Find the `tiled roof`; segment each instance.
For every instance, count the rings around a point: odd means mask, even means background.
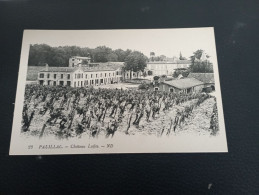
[[[95,63],[98,65],[95,67],[96,66],[92,67],[48,67],[48,70],[46,71],[46,67],[41,67],[43,68],[39,70],[39,72],[73,72],[79,68],[86,72],[103,71],[114,71],[122,67],[123,65],[123,63],[121,62],[108,62],[106,63]]]
[[[48,67],[48,69],[47,71],[45,67],[41,70],[39,71],[42,72],[73,72],[78,68],[70,67]]]
[[[124,66],[124,62],[107,62],[105,63],[99,63],[99,66],[105,68],[112,69],[116,70],[123,67]]]
[[[214,73],[190,73],[188,76],[188,78],[194,78],[204,83],[215,83],[214,77]]]
[[[175,61],[161,61],[147,62],[147,64],[191,64],[191,61],[189,60],[177,60]]]
[[[189,60],[177,60],[177,63],[180,64],[191,64],[191,61]]]
[[[85,59],[92,59],[89,57],[84,57],[76,56],[72,56],[72,58]]]
[[[179,79],[168,81],[166,81],[162,82],[164,83],[177,88],[180,89],[184,89],[200,85],[204,85],[202,84],[204,83],[194,78],[187,78],[183,79]]]
[[[101,71],[110,70],[110,71],[112,70],[113,71],[123,67],[124,63],[125,62],[108,62],[104,63],[89,63],[92,64],[97,64],[97,66],[89,67],[90,68],[86,67],[83,67],[84,71]]]
[[[82,67],[83,71],[86,72],[90,72],[105,71],[114,71],[116,70],[112,68],[102,67],[89,67],[91,68],[86,67]]]
[[[39,71],[41,72],[73,72],[80,68],[80,67],[50,67],[49,66],[48,71],[45,70],[45,68],[42,70]],[[84,72],[89,72],[104,71],[113,71],[117,69],[105,67],[91,67],[89,68],[85,67],[81,67],[81,68]]]

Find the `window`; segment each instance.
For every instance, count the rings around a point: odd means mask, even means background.
[[[105,74],[105,78],[107,76],[106,72]]]
[[[93,76],[93,74],[91,74],[91,79]]]
[[[70,79],[70,74],[68,74],[67,77],[67,79]]]
[[[77,76],[75,73],[75,78],[76,80]]]
[[[114,77],[114,73],[113,71],[113,75]]]
[[[119,73],[120,72],[116,71],[116,75],[119,75]]]
[[[83,78],[83,72],[81,75],[81,78]]]
[[[87,73],[85,76],[86,80],[87,78]]]
[[[40,78],[44,78],[44,74],[40,74]]]
[[[109,76],[110,78],[110,74],[109,72]]]
[[[54,79],[56,79],[56,74],[54,74]]]
[[[63,79],[63,74],[61,74],[61,79]]]
[[[88,85],[88,79],[86,82],[86,85]]]
[[[98,78],[98,74],[96,74],[96,78]]]
[[[78,87],[80,85],[80,81],[78,81]]]
[[[83,81],[81,81],[81,86],[83,86]]]
[[[50,76],[50,74],[47,74],[47,78],[51,77]]]
[[[67,86],[71,86],[71,81],[67,81]]]
[[[102,73],[100,73],[100,77],[102,77]]]
[[[76,59],[72,58],[72,62],[73,61]]]

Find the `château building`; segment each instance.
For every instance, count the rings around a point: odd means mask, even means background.
[[[177,59],[179,60],[169,61],[160,61],[148,62],[147,64],[146,71],[149,76],[150,74],[150,73],[155,76],[168,75],[172,75],[176,69],[183,68],[187,69],[190,66],[191,62],[192,61],[186,60],[181,60]]]
[[[55,86],[59,85],[64,86],[78,87],[95,86],[110,84],[117,83],[122,81],[122,73],[120,68],[116,67],[109,67],[105,66],[101,67],[93,67],[91,68],[79,66],[77,67],[49,67],[47,64],[44,70],[39,71],[38,76],[38,84],[43,85],[48,85]]]
[[[191,62],[190,60],[182,60],[175,56],[171,58],[166,57],[164,60],[160,61],[155,61],[151,59],[155,59],[154,52],[151,52],[150,55],[150,60],[151,61],[147,62],[147,66],[145,70],[146,74],[149,75],[157,76],[166,75],[172,75],[176,69],[183,68],[187,69],[190,66]],[[181,57],[181,52],[180,55]]]

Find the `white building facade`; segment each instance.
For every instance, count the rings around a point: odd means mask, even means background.
[[[154,76],[168,75],[172,75],[174,73],[175,69],[183,68],[187,69],[190,66],[191,62],[192,61],[186,60],[177,60],[173,61],[167,61],[149,62],[147,64],[146,71],[147,75],[150,70]]]
[[[58,85],[65,86],[78,87],[97,86],[109,84],[117,83],[122,81],[122,75],[120,70],[119,69],[115,70],[111,69],[92,69],[80,67],[75,68],[69,67],[48,67],[46,66],[45,70],[40,71],[38,74],[38,84],[43,85],[57,86]]]

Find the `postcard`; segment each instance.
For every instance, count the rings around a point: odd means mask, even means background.
[[[155,29],[101,30],[24,30],[18,79],[10,149],[10,155],[41,155],[64,154],[93,154],[116,153],[183,153],[228,152],[221,95],[214,31],[213,26],[204,28]]]

